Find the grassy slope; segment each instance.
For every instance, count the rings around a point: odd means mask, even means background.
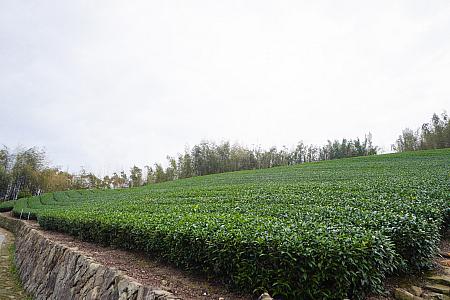
[[[105,191],[73,191],[48,194],[19,201],[15,206],[15,213],[28,212],[37,215],[40,224],[46,228],[64,231],[84,239],[142,250],[161,257],[183,268],[195,269],[221,279],[232,287],[254,290],[261,287],[288,298],[325,298],[362,297],[365,292],[377,290],[383,278],[389,273],[414,270],[426,267],[439,239],[439,230],[448,220],[450,193],[450,149],[443,149],[328,161],[254,171],[245,171],[205,176],[125,190]]]

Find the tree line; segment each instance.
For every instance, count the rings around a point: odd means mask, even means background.
[[[165,169],[160,163],[156,163],[153,167],[146,166],[146,172],[147,176],[144,181],[148,184],[198,176],[243,170],[261,169],[298,164],[309,162],[342,158],[377,154],[378,147],[373,146],[371,134],[367,134],[363,140],[358,139],[346,139],[330,141],[324,146],[307,145],[300,141],[295,147],[290,149],[284,146],[280,149],[273,147],[265,150],[258,147],[250,148],[237,144],[232,145],[227,141],[217,144],[211,141],[204,141],[196,145],[175,157],[167,156],[167,162],[168,166]]]
[[[63,190],[68,188],[72,175],[62,171],[57,168],[52,168],[47,166],[45,152],[35,147],[27,149],[20,149],[13,151],[6,147],[0,150],[0,199],[12,199],[39,194],[43,191]]]
[[[72,189],[113,188],[122,188],[131,186],[131,181],[136,182],[136,171],[132,170],[132,176],[129,178],[125,171],[101,178],[98,177],[91,172],[87,172],[83,167],[78,174],[69,173],[57,167],[53,167],[48,164],[45,151],[36,147],[26,149],[20,148],[13,151],[4,145],[0,152],[0,200],[15,200],[19,198],[37,195],[46,192],[62,191]]]
[[[90,189],[95,188],[110,189],[133,187],[191,177],[234,171],[260,169],[299,164],[303,163],[359,156],[375,155],[380,149],[372,144],[372,136],[369,132],[363,139],[357,139],[328,140],[324,146],[308,145],[301,142],[290,148],[284,146],[279,149],[275,146],[265,150],[258,146],[251,148],[228,142],[216,143],[212,141],[204,141],[175,156],[167,156],[167,163],[165,168],[160,162],[140,168],[134,165],[128,172],[123,170],[101,178],[83,169],[77,175],[48,165],[45,151],[34,147],[26,149],[20,148],[13,151],[5,146],[0,150],[0,200],[8,200],[48,192],[72,189]],[[392,146],[393,150],[398,152],[420,150],[444,148],[450,147],[450,121],[447,113],[443,112],[440,116],[435,113],[429,122],[423,124],[415,130],[405,128]]]
[[[330,141],[324,146],[307,145],[301,142],[291,149],[272,147],[266,150],[259,147],[250,148],[237,144],[232,144],[227,141],[217,144],[211,141],[203,141],[175,157],[167,156],[167,168],[160,163],[156,163],[151,166],[146,166],[142,169],[134,165],[128,172],[123,171],[101,178],[83,169],[77,174],[73,174],[56,167],[51,167],[47,162],[45,151],[37,148],[20,149],[12,151],[5,146],[0,151],[0,199],[9,200],[49,192],[73,189],[88,189],[97,188],[110,189],[133,187],[185,178],[233,171],[259,169],[298,164],[308,162],[377,154],[378,148],[372,144],[372,137],[370,133],[363,139],[346,139]]]
[[[226,141],[219,143],[211,141],[204,141],[175,156],[167,156],[166,168],[160,162],[141,168],[134,166],[127,172],[123,170],[101,178],[83,169],[77,175],[48,165],[45,151],[34,147],[26,149],[20,148],[13,151],[5,146],[0,150],[0,200],[9,200],[48,192],[72,189],[90,189],[95,188],[110,189],[133,187],[191,177],[235,171],[270,168],[280,166],[285,166],[318,161],[377,154],[380,149],[372,144],[372,136],[369,132],[363,139],[357,139],[328,140],[324,146],[308,145],[301,142],[290,148],[284,146],[279,149],[275,146],[265,150],[258,146],[251,148]],[[397,152],[444,148],[450,147],[450,119],[445,111],[440,116],[434,113],[430,121],[415,130],[405,128],[392,146],[393,150]]]
[[[392,149],[397,152],[434,149],[446,148],[450,148],[450,120],[446,112],[443,112],[440,116],[434,113],[430,121],[422,124],[423,125],[415,130],[406,127],[392,146]]]

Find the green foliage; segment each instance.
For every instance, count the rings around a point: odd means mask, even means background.
[[[86,190],[52,193],[18,200],[13,210],[16,215],[23,211],[37,217],[39,224],[47,229],[62,231],[86,240],[128,249],[139,250],[172,263],[181,268],[195,270],[216,278],[232,287],[249,291],[268,290],[274,295],[290,299],[362,299],[366,293],[381,291],[383,278],[394,273],[417,271],[427,267],[437,249],[441,229],[450,218],[450,149],[443,149],[318,162],[253,171],[245,171],[198,177],[168,182],[127,190]]]
[[[44,191],[49,192],[51,191],[66,190],[70,187],[74,187],[78,186],[78,182],[72,182],[73,176],[56,168],[52,168],[48,167],[45,152],[35,147],[26,149],[20,148],[12,152],[6,147],[0,150],[0,200],[15,200],[19,198],[27,197],[38,194]]]
[[[313,145],[306,145],[300,142],[294,147],[290,149],[284,146],[278,150],[275,146],[265,151],[259,147],[251,149],[237,144],[232,145],[227,141],[219,144],[209,141],[204,141],[190,149],[185,149],[184,154],[179,154],[178,159],[168,156],[167,158],[169,166],[165,169],[159,164],[155,164],[155,173],[151,172],[151,178],[155,177],[154,180],[147,180],[147,183],[159,183],[176,179],[245,170],[260,169],[291,165],[309,162],[361,156],[365,156],[377,154],[378,147],[372,145],[372,136],[369,132],[362,141],[358,137],[354,140],[350,139],[346,139],[330,141],[325,145],[320,147]]]
[[[446,112],[443,112],[440,118],[437,114],[433,114],[430,123],[424,123],[420,128],[415,131],[408,128],[404,129],[396,141],[392,146],[393,150],[399,152],[432,149],[441,149],[450,147],[450,120]]]
[[[0,212],[4,212],[11,211],[13,209],[14,205],[17,202],[13,200],[9,200],[11,201],[6,201],[0,202]]]
[[[141,169],[136,166],[132,166],[134,167],[130,169],[130,174],[131,186],[133,187],[137,187],[142,185],[142,169]]]

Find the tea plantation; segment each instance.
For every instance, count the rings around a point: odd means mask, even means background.
[[[254,171],[246,171],[205,176],[122,190],[87,190],[60,192],[22,199],[14,204],[14,214],[23,218],[36,217],[42,228],[65,232],[85,240],[142,251],[185,269],[195,270],[222,281],[231,288],[254,292],[265,290],[284,299],[361,299],[369,292],[379,292],[386,276],[416,271],[429,267],[441,235],[450,218],[450,149],[442,149],[328,161]]]

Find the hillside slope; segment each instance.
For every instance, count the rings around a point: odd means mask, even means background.
[[[191,178],[125,190],[87,190],[60,192],[19,200],[14,207],[15,215],[36,217],[43,228],[66,232],[82,239],[129,249],[138,249],[186,269],[193,269],[220,279],[231,287],[250,291],[267,289],[271,293],[285,298],[322,299],[362,298],[366,293],[379,291],[383,279],[389,274],[414,271],[428,267],[443,228],[449,222],[450,208],[450,149],[436,150],[353,158],[253,171],[246,171]]]

